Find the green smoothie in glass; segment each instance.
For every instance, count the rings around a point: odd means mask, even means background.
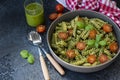
[[[26,19],[29,26],[34,27],[38,26],[39,24],[43,24],[44,22],[44,10],[42,5],[37,2],[32,2],[34,3],[29,3],[29,4],[25,6],[25,9]]]

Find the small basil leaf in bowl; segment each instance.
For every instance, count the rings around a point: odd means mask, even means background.
[[[104,46],[108,43],[104,40],[103,40],[98,43],[102,46]]]
[[[80,27],[80,29],[85,27],[84,24],[85,26],[84,21],[77,21],[76,24],[79,29]]]
[[[87,42],[88,46],[93,46],[95,44],[95,40],[88,40]]]
[[[88,24],[85,28],[85,30],[93,30],[95,28],[90,24]]]

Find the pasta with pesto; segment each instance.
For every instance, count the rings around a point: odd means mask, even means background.
[[[56,55],[60,57],[64,61],[73,65],[80,66],[93,66],[101,64],[106,62],[110,60],[115,56],[118,49],[118,44],[116,38],[116,37],[113,32],[112,25],[110,24],[109,23],[97,18],[91,18],[76,16],[75,18],[69,21],[63,21],[57,24],[55,28],[54,32],[52,35],[51,46]]]

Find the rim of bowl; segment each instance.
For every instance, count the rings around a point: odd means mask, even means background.
[[[116,59],[120,52],[120,46],[118,50],[118,51],[114,57],[110,60],[104,63],[98,65],[92,66],[79,66],[71,64],[67,62],[66,62],[56,55],[52,48],[50,43],[48,39],[49,35],[49,31],[50,31],[52,25],[58,20],[60,20],[58,19],[65,16],[65,15],[77,12],[83,12],[83,11],[95,13],[102,16],[107,18],[108,19],[112,22],[113,22],[114,25],[117,26],[117,27],[120,33],[120,30],[118,26],[113,20],[106,16],[98,12],[89,10],[76,10],[74,11],[69,11],[65,13],[61,16],[52,22],[48,29],[47,36],[47,40],[48,46],[50,50],[52,53],[51,54],[55,56],[56,58],[57,56],[57,60],[58,59],[65,64],[67,64],[67,65],[79,68],[94,68],[102,66],[109,63],[114,60]]]

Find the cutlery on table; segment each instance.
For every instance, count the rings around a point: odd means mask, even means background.
[[[44,80],[50,80],[49,72],[48,71],[44,58],[43,58],[41,49],[38,47],[38,48],[40,59],[41,66],[44,78],[46,79]],[[28,38],[31,42],[32,41],[33,44],[38,46],[40,44],[35,41],[38,39],[38,36],[33,33],[35,32],[31,32],[28,34]]]
[[[44,52],[46,56],[51,63],[60,74],[63,75],[65,74],[65,72],[59,64],[53,59],[51,55],[47,53],[47,52],[43,47],[42,43],[42,39],[38,32],[34,31],[32,31],[30,32],[31,36],[29,36],[29,41],[30,39],[33,43],[34,44],[39,45],[40,49]]]

